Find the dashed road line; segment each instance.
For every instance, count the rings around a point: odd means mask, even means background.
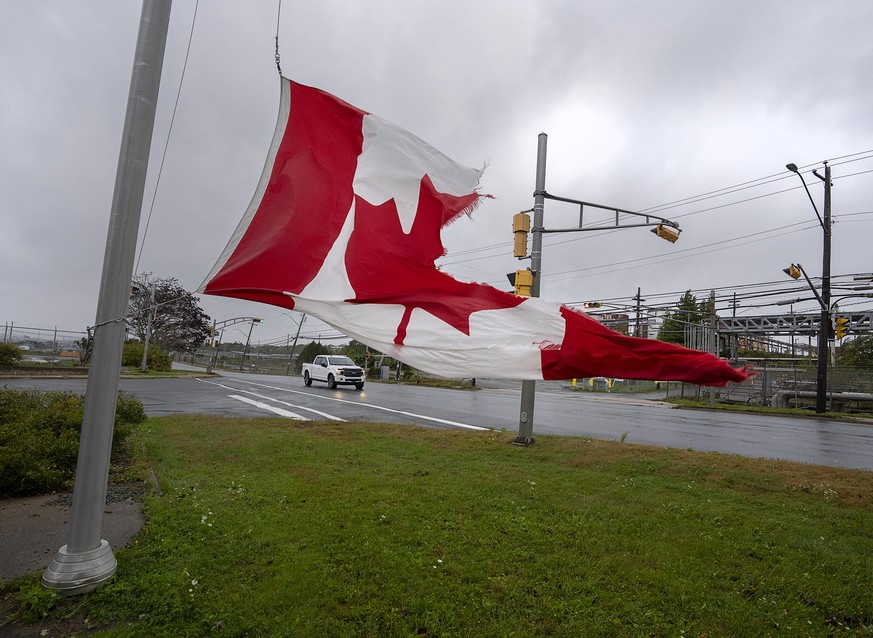
[[[239,392],[247,394],[292,408],[307,411],[329,420],[345,422],[346,420],[334,415],[315,409],[289,403],[271,397],[246,390],[229,386],[216,382],[198,378],[197,380],[208,384],[217,386],[233,392]],[[270,411],[275,412],[282,409],[280,408],[275,409],[260,402],[246,400],[249,403]],[[296,415],[297,418],[308,420],[305,416]],[[233,396],[233,397],[243,401],[243,397]]]
[[[265,410],[269,411],[281,416],[291,418],[297,420],[310,420],[308,418],[287,410],[269,405],[265,403],[239,395],[232,394],[228,397],[241,401],[259,408]]]
[[[364,403],[331,397],[318,396],[320,399],[333,401],[353,405],[357,407],[369,408],[410,417],[434,422],[455,427],[479,431],[488,431],[490,428],[443,419],[390,408],[369,403]],[[313,397],[312,393],[258,383],[241,379],[237,379],[238,382],[294,394],[299,394]]]

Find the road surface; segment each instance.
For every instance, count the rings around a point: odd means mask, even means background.
[[[786,417],[718,411],[674,409],[662,403],[629,396],[566,391],[557,383],[538,384],[534,416],[534,434],[570,435],[654,445],[796,461],[838,467],[873,470],[873,423],[842,422],[828,419]],[[520,382],[496,384],[501,386],[468,391],[408,385],[368,383],[362,392],[346,386],[331,390],[321,384],[305,387],[301,378],[222,372],[222,377],[165,379],[121,379],[120,388],[138,394],[149,416],[191,412],[245,417],[277,415],[293,419],[390,422],[474,430],[495,428],[517,431],[520,399]],[[9,387],[31,386],[85,392],[85,379],[7,379],[0,383]]]

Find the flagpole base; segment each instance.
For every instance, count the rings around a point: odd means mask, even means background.
[[[531,436],[530,437],[522,436],[517,436],[511,443],[518,446],[529,447],[535,443],[535,437]]]
[[[42,583],[44,587],[65,595],[77,595],[92,591],[115,574],[117,567],[117,563],[108,541],[101,539],[99,546],[95,549],[83,552],[69,552],[66,544],[60,548],[42,576]]]

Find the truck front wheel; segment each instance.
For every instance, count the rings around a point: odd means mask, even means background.
[[[327,380],[327,384],[330,389],[335,389],[337,386],[335,379],[333,374],[329,374]]]
[[[356,390],[362,390],[364,387],[364,383],[362,382],[360,383],[356,383],[355,386]]]
[[[304,371],[304,383],[307,387],[312,385],[312,380],[310,376],[308,371]]]

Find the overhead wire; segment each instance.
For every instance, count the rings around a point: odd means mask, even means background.
[[[143,233],[134,268],[134,273],[138,272],[140,262],[146,241],[160,183],[177,112],[191,49],[199,4],[199,0],[196,0],[181,74],[168,129],[149,208]]]
[[[653,213],[704,201],[780,181],[792,177],[783,173],[774,174],[704,193],[641,209],[640,213]],[[698,214],[758,200],[802,188],[801,185],[792,187],[718,205],[687,212],[675,216],[676,220]],[[489,256],[477,257],[457,261],[455,258],[476,253],[504,248],[513,242],[509,240],[504,242],[457,252],[446,257],[452,261],[445,261],[442,265],[453,265],[490,258]],[[617,232],[622,229],[613,229],[557,241],[545,236],[544,243],[550,247],[588,239],[594,239]],[[865,151],[839,156],[828,161],[835,165],[846,164],[873,158],[873,149]],[[873,172],[872,169],[846,175],[836,176],[831,179],[842,179]],[[812,163],[800,167],[800,171],[818,165],[818,163]],[[836,159],[855,158],[834,164]]]

